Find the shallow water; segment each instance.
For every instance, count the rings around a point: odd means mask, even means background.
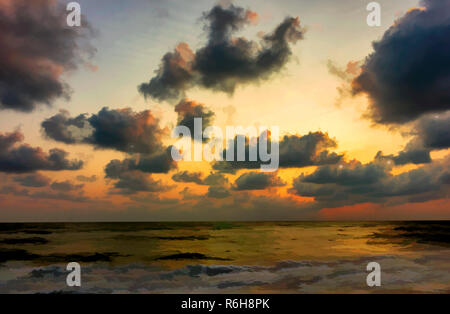
[[[249,292],[298,293],[383,292],[425,292],[450,293],[450,222],[293,222],[171,223],[72,223],[0,224],[0,293],[70,292],[105,293],[218,293]],[[70,262],[79,262],[82,267],[82,286],[78,288],[67,287],[65,265]],[[382,270],[382,287],[369,288],[366,284],[366,264],[372,261],[379,262]]]

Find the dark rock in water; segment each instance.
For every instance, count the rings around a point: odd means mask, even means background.
[[[28,251],[21,249],[0,249],[0,263],[1,263],[12,260],[17,260],[28,261],[33,260],[41,256],[38,256],[40,255],[29,253]]]
[[[176,253],[178,254],[174,254],[156,258],[156,260],[173,260],[190,259],[194,260],[198,259],[203,260],[221,260],[225,261],[230,259],[223,258],[217,257],[212,257],[199,253]]]
[[[46,268],[39,269],[35,269],[30,272],[30,277],[35,278],[43,278],[47,275],[51,276],[52,277],[57,277],[64,276],[66,275],[66,271],[65,273],[62,268],[55,266]]]
[[[0,243],[5,244],[45,244],[49,242],[47,239],[39,237],[31,237],[29,238],[7,238],[0,240]]]
[[[99,253],[97,252],[93,254],[86,253],[68,254],[57,254],[42,256],[41,258],[46,261],[51,262],[64,262],[68,261],[87,262],[111,262],[115,257],[119,257],[123,256],[116,252],[109,252]]]

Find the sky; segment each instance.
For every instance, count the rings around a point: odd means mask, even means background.
[[[0,217],[0,221],[105,221],[290,220],[399,220],[450,219],[449,185],[450,107],[450,0],[380,1],[381,26],[369,26],[366,20],[369,13],[366,0],[270,1],[249,1],[101,0],[79,1],[82,17],[80,26],[69,27],[66,22],[68,1],[44,0],[0,0]],[[169,152],[176,141],[170,134],[177,125],[192,126],[193,118],[203,117],[204,126],[275,126],[279,128],[280,166],[276,172],[259,172],[261,162],[193,161],[174,162]]]

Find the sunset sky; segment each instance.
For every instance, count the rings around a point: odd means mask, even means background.
[[[109,0],[79,1],[83,17],[80,27],[67,27],[65,1],[0,0],[0,221],[127,221],[168,220],[333,220],[348,219],[367,220],[450,219],[450,58],[450,0],[381,0],[381,27],[369,27],[366,22],[368,0],[316,0],[243,1]],[[280,169],[273,173],[263,173],[251,163],[211,162],[174,162],[170,157],[171,130],[179,124],[187,125],[195,117],[202,117],[225,131],[225,126],[278,126],[280,130]]]

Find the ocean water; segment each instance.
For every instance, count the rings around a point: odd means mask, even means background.
[[[216,222],[200,223],[151,222],[147,223],[40,223],[0,224],[0,293],[450,293],[450,222]],[[66,287],[66,265],[70,262],[78,262],[81,266],[81,287]],[[381,267],[381,287],[368,287],[366,283],[368,262],[378,262]]]

